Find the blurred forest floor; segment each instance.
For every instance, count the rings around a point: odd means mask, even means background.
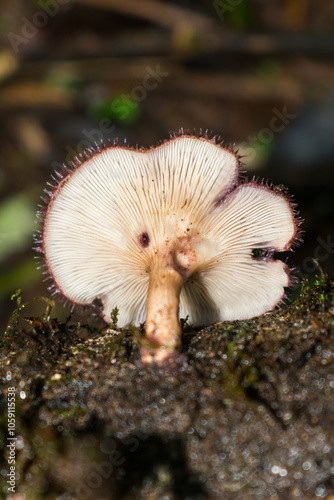
[[[0,10],[0,120],[2,133],[0,139],[0,326],[5,325],[12,307],[9,296],[18,288],[23,288],[25,300],[48,293],[35,264],[32,237],[36,208],[45,185],[54,169],[100,140],[118,138],[142,146],[153,145],[181,127],[191,130],[207,129],[240,147],[245,155],[247,175],[263,177],[277,184],[285,184],[295,196],[303,218],[304,242],[289,259],[299,278],[311,275],[316,271],[315,257],[324,270],[333,271],[334,179],[334,3],[314,0],[198,0],[194,1],[128,0],[2,0]],[[65,315],[60,307],[58,314]]]

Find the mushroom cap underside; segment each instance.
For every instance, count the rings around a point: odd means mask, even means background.
[[[42,245],[46,264],[57,290],[75,304],[91,304],[97,297],[102,300],[105,320],[109,323],[111,311],[117,306],[119,310],[118,326],[143,323],[145,319],[146,298],[153,258],[168,245],[173,249],[185,237],[198,256],[198,264],[183,286],[180,298],[180,317],[189,316],[189,322],[197,324],[226,320],[245,319],[261,314],[273,308],[282,298],[289,279],[287,266],[280,261],[272,258],[273,251],[286,251],[295,239],[297,224],[289,198],[255,182],[238,184],[239,160],[235,153],[205,138],[183,136],[172,139],[159,147],[145,151],[113,146],[96,152],[64,177],[56,188],[47,207],[43,225]],[[260,259],[253,256],[253,249],[262,249],[263,255]]]

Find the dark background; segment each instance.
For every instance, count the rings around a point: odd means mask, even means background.
[[[117,138],[142,146],[153,145],[181,127],[192,130],[206,129],[237,145],[248,156],[245,160],[247,175],[268,179],[276,184],[285,184],[295,196],[303,219],[304,242],[289,258],[298,278],[314,275],[316,266],[312,259],[316,257],[324,270],[333,271],[334,173],[334,3],[315,0],[224,0],[217,1],[106,0],[1,0],[0,25],[0,298],[0,324],[5,324],[13,307],[9,297],[20,286],[25,301],[48,292],[35,266],[32,237],[38,200],[53,169],[102,138]],[[30,307],[29,314],[41,309],[37,305]],[[66,314],[60,306],[56,314]],[[147,78],[157,72],[161,76]]]

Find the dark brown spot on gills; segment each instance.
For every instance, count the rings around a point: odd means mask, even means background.
[[[148,247],[150,243],[150,239],[148,234],[145,232],[144,232],[140,234],[138,240],[139,238],[139,242],[142,248],[146,248]]]

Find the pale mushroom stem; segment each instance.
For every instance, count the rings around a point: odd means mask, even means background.
[[[174,267],[173,256],[171,252],[164,255],[159,253],[155,257],[151,270],[146,309],[146,325],[145,329],[147,342],[151,344],[152,348],[144,348],[142,354],[142,359],[144,362],[161,361],[165,358],[180,345],[181,329],[179,321],[179,311],[180,293],[184,280],[182,276]]]

